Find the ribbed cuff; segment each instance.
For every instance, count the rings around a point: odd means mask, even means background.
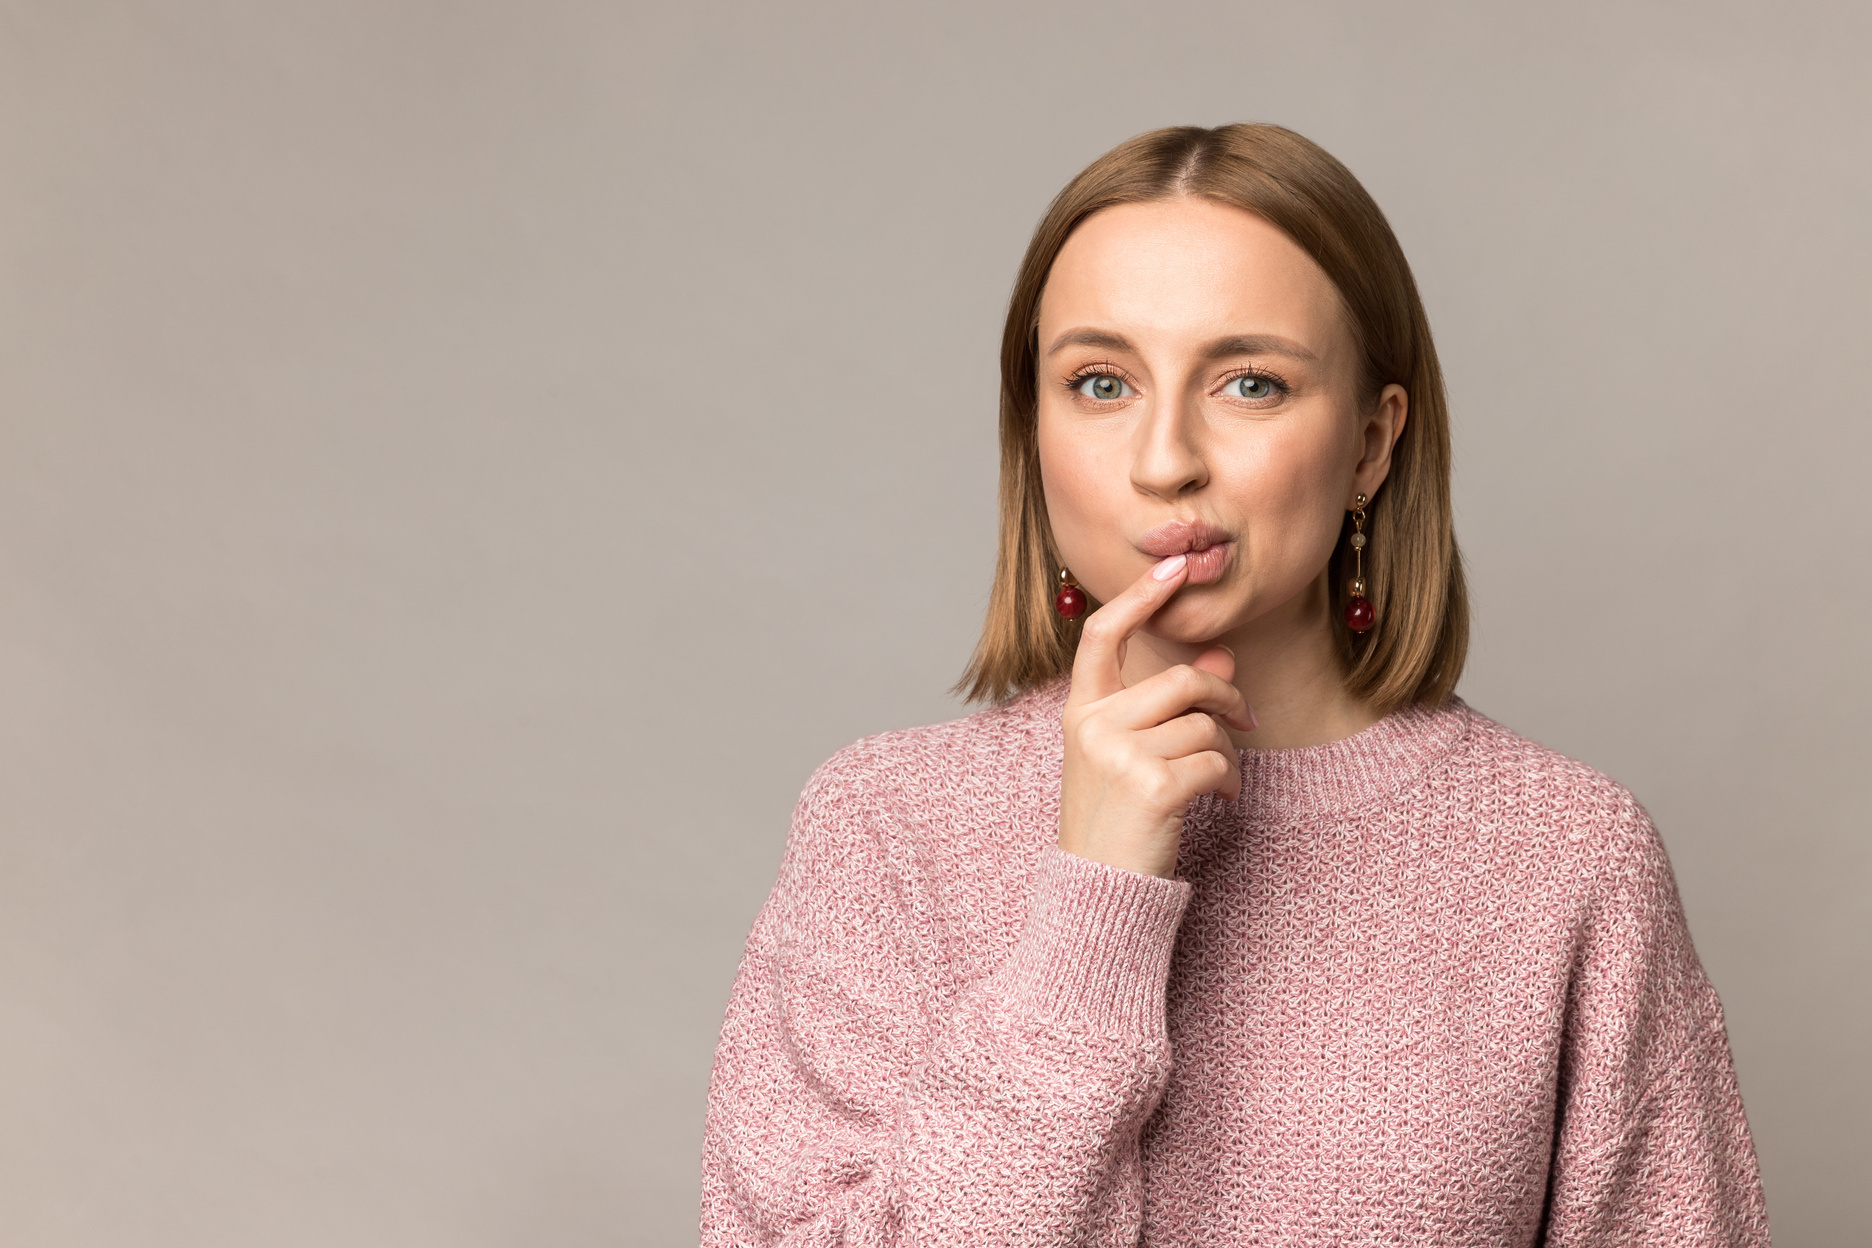
[[[1107,1034],[1162,1038],[1165,1032],[1165,989],[1177,931],[1191,892],[1190,884],[1109,866],[1048,846],[1038,865],[1034,898],[1026,926],[1008,963],[998,973],[1014,1002],[1038,1014]]]

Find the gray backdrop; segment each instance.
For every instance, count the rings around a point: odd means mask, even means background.
[[[1699,949],[1722,996],[1782,1248],[1862,1243],[1871,1109],[1867,827],[1867,350],[1872,309],[1872,9],[1863,4],[1001,4],[880,5],[0,0],[0,1242],[9,1245],[674,1245],[693,1241],[704,1082],[741,940],[773,877],[794,796],[813,765],[854,736],[960,713],[946,692],[969,652],[991,573],[998,326],[1019,254],[1046,201],[1085,161],[1159,124],[1270,120],[1296,127],[1347,161],[1389,213],[1422,284],[1452,385],[1459,531],[1473,572],[1478,631],[1463,695],[1512,727],[1594,764],[1638,792],[1665,831]]]

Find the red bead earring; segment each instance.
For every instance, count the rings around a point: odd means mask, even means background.
[[[1061,584],[1055,596],[1054,605],[1057,612],[1063,619],[1069,622],[1075,620],[1085,613],[1087,602],[1085,594],[1071,577],[1068,571],[1062,567],[1060,574]]]
[[[1367,542],[1364,525],[1366,519],[1365,506],[1369,500],[1365,494],[1361,493],[1356,496],[1353,514],[1354,531],[1349,540],[1355,559],[1355,575],[1350,588],[1351,595],[1344,612],[1345,623],[1354,634],[1362,634],[1371,629],[1376,621],[1375,608],[1365,596],[1366,584],[1362,569],[1362,554]]]

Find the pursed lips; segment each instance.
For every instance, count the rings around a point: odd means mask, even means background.
[[[1137,540],[1136,545],[1140,551],[1157,559],[1169,558],[1180,554],[1189,556],[1187,584],[1212,583],[1220,578],[1230,555],[1234,538],[1226,531],[1202,522],[1173,521],[1154,528]]]

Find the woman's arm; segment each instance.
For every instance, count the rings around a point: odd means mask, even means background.
[[[1233,655],[1220,647],[1126,688],[1120,672],[1124,644],[1187,578],[1186,557],[1162,560],[1085,623],[1066,707],[1059,839],[1036,864],[1031,909],[1010,956],[994,974],[956,993],[919,961],[912,907],[878,839],[891,817],[877,802],[882,793],[916,804],[922,779],[871,766],[861,748],[846,752],[818,773],[801,800],[778,884],[751,937],[718,1048],[705,1145],[704,1244],[946,1244],[1111,1245],[1135,1243],[1143,1209],[1138,1137],[1169,1075],[1164,996],[1170,957],[1190,886],[1170,878],[1187,803],[1203,792],[1239,793],[1239,759],[1216,715],[1248,730],[1254,718],[1232,684]]]
[[[752,933],[727,1013],[711,1086],[704,1155],[703,1245],[837,1245],[1129,1244],[1136,1241],[1142,1200],[1138,1137],[1168,1074],[1163,985],[1189,885],[1091,862],[1049,846],[1036,865],[1032,906],[1011,955],[997,971],[946,1001],[927,991],[903,895],[875,835],[873,795],[881,779],[848,750],[819,771],[802,797],[779,880]]]
[[[1720,1003],[1693,949],[1665,848],[1647,816],[1634,804],[1628,829],[1630,852],[1622,858],[1586,931],[1572,992],[1561,1074],[1561,1097],[1544,1243],[1550,1248],[1621,1245],[1679,1248],[1766,1248],[1770,1238],[1757,1163],[1733,1066]]]

